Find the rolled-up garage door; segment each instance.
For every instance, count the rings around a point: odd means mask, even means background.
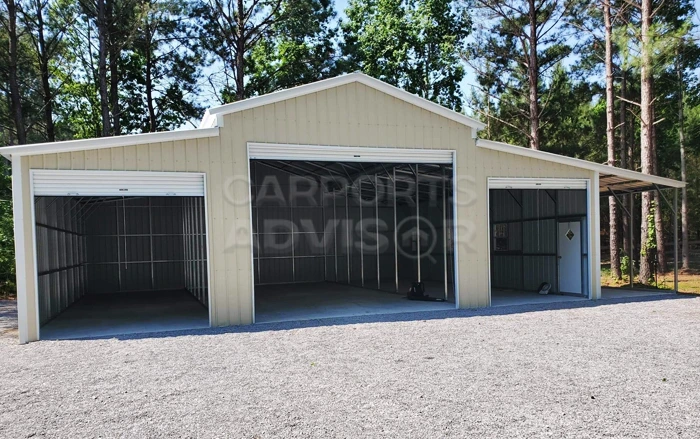
[[[107,171],[49,170],[32,170],[31,172],[35,196],[204,196],[204,174],[200,173],[176,172]]]
[[[248,143],[249,159],[274,160],[289,160],[351,162],[398,163],[410,163],[451,164],[453,160],[453,151],[446,149],[418,149],[371,147],[354,147],[311,145],[281,144],[262,143]]]

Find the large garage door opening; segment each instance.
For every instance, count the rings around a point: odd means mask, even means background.
[[[41,195],[35,197],[36,243],[39,310],[42,339],[73,338],[200,328],[209,326],[206,236],[204,198],[200,196],[72,196]],[[40,193],[45,192],[38,184],[34,186]]]
[[[501,189],[490,189],[489,193],[491,293],[491,304],[495,306],[573,300],[580,300],[589,296],[587,189],[522,189],[515,186]]]
[[[251,179],[256,322],[267,322],[447,309],[455,309],[452,183],[452,164],[407,163],[319,162],[295,160],[250,160]]]

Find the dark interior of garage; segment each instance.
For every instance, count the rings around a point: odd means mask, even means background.
[[[547,296],[555,295],[560,296],[585,297],[589,289],[588,281],[587,190],[571,189],[491,189],[489,193],[491,292],[492,305],[500,305],[547,301]]]
[[[107,335],[204,327],[209,327],[205,214],[203,197],[60,197],[42,196],[35,199],[39,315],[43,339]]]
[[[256,322],[264,322],[454,308],[452,165],[251,160]],[[415,282],[422,282],[424,300],[407,300],[407,293]]]

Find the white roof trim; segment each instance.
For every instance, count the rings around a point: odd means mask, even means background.
[[[547,161],[566,165],[598,172],[604,174],[613,175],[630,180],[643,181],[652,184],[677,188],[681,188],[685,187],[685,183],[675,180],[658,176],[646,174],[630,170],[592,162],[584,160],[518,146],[489,140],[477,139],[477,146],[483,148],[522,156]]]
[[[215,126],[216,121],[212,116],[237,112],[294,98],[355,82],[361,83],[367,86],[424,109],[478,130],[483,129],[486,125],[479,121],[408,92],[362,73],[356,72],[287,89],[255,97],[232,103],[210,108],[206,112],[199,127],[208,127]]]
[[[202,118],[198,127],[200,129],[213,127],[218,126],[218,119],[216,115],[210,114],[209,109],[207,109],[203,117]]]
[[[219,134],[219,127],[214,127],[203,129],[196,129],[150,133],[97,138],[32,144],[12,146],[0,148],[0,153],[7,158],[11,160],[11,156],[21,156],[67,152],[99,149],[142,144],[201,138],[208,137],[217,137]]]

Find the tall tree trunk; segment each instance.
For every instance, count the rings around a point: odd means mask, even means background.
[[[146,95],[149,118],[149,125],[148,130],[151,132],[156,132],[157,128],[156,118],[153,97],[153,93],[152,62],[152,53],[150,43],[152,35],[147,35],[146,54],[146,70],[145,74],[146,76],[145,81]]]
[[[628,163],[627,136],[626,99],[626,94],[627,82],[626,71],[622,70],[621,74],[620,95],[622,99],[620,99],[620,157],[621,159],[620,168],[630,168]],[[633,259],[631,255],[631,249],[629,239],[629,231],[630,225],[629,216],[625,214],[623,217],[623,246],[625,254],[629,257],[630,264]],[[627,212],[631,212],[630,196],[624,195],[622,199]]]
[[[529,24],[530,28],[529,45],[528,72],[529,94],[530,149],[539,150],[540,146],[539,129],[539,114],[538,91],[538,79],[539,73],[538,68],[537,45],[537,7],[534,0],[529,0]]]
[[[655,205],[654,216],[655,232],[657,252],[657,259],[658,269],[661,273],[665,273],[667,270],[667,266],[665,240],[665,230],[663,226],[663,215],[662,217],[663,208],[667,207],[661,195],[658,191],[653,191]],[[654,176],[659,174],[658,163],[658,158],[656,136],[656,129],[654,124],[652,127],[653,172]],[[652,121],[655,121],[655,110],[652,106]]]
[[[681,59],[681,51],[679,50],[677,56],[677,72],[679,88],[679,103],[678,108],[679,130],[678,134],[679,138],[680,156],[681,178],[683,182],[687,181],[686,163],[685,142],[684,117],[684,96],[683,69]],[[681,238],[682,268],[686,270],[690,269],[689,229],[688,217],[687,190],[684,186],[681,190]]]
[[[652,47],[651,34],[651,19],[652,7],[651,0],[641,0],[641,98],[640,102],[641,108],[641,172],[652,175],[653,169],[653,113],[652,109],[653,101],[652,63],[651,54]],[[641,212],[640,255],[639,281],[644,284],[649,284],[652,277],[652,264],[651,245],[648,241],[650,224],[649,217],[652,211],[653,193],[647,191],[642,194]]]
[[[237,3],[238,12],[237,17],[237,29],[238,35],[236,39],[236,47],[234,73],[236,84],[236,100],[243,100],[245,97],[244,83],[245,67],[245,48],[246,42],[245,15],[243,12],[245,9],[244,0],[238,0]]]
[[[614,124],[614,84],[612,60],[613,55],[612,38],[612,27],[611,12],[609,0],[602,0],[604,16],[605,30],[605,61],[606,83],[606,130],[608,166],[615,166],[615,147]],[[609,196],[609,236],[610,264],[611,274],[614,279],[621,279],[620,262],[620,256],[618,240],[619,234],[619,219],[617,202],[613,196]]]
[[[120,50],[118,42],[118,31],[115,26],[114,5],[114,0],[109,0],[108,4],[107,13],[109,33],[108,47],[110,78],[109,85],[110,89],[109,96],[112,119],[112,134],[117,136],[121,134],[121,130],[120,117],[121,113],[119,97],[119,87],[120,81],[119,72]]]
[[[53,93],[50,85],[49,64],[49,55],[44,33],[44,22],[42,0],[36,0],[36,7],[37,29],[39,56],[39,68],[40,68],[43,99],[44,120],[47,140],[51,142],[55,141],[55,125],[53,119]]]
[[[27,140],[24,122],[19,84],[18,75],[18,47],[19,37],[17,25],[17,19],[18,13],[16,0],[6,0],[8,12],[8,27],[9,53],[8,79],[10,91],[10,99],[12,118],[15,126],[17,142],[19,144],[25,144]]]
[[[98,48],[98,84],[100,99],[102,126],[102,130],[101,134],[104,138],[110,136],[111,132],[110,111],[107,78],[107,63],[108,41],[108,35],[109,29],[107,21],[106,5],[105,2],[110,0],[97,0],[97,20],[99,47]]]

